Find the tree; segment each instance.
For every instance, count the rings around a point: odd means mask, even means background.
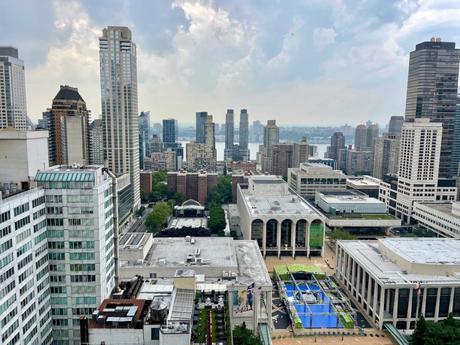
[[[168,203],[164,202],[159,202],[154,205],[152,210],[146,219],[145,224],[149,232],[156,233],[161,230],[161,229],[166,223],[168,219],[172,212],[171,208]]]
[[[419,319],[417,321],[415,330],[412,337],[412,344],[415,345],[420,345],[424,344],[424,340],[426,336],[427,330],[427,324],[425,319],[422,314]]]
[[[426,321],[422,315],[417,322],[415,330],[412,337],[412,345],[456,345],[460,344],[460,321],[453,318],[452,314],[449,314],[446,319],[438,322]]]
[[[330,235],[329,236],[330,241],[335,243],[338,240],[355,240],[356,238],[356,236],[351,234],[348,232],[341,230],[335,229],[337,230],[332,231]]]
[[[233,331],[233,342],[234,344],[243,345],[262,345],[261,341],[260,341],[259,337],[254,336],[251,331],[247,328],[245,322],[240,326],[236,326]]]
[[[226,225],[225,213],[222,207],[216,204],[212,204],[209,211],[209,217],[208,226],[212,233],[219,233],[217,232],[222,231],[225,229]]]
[[[232,201],[232,191],[231,176],[220,176],[217,185],[213,188],[208,197],[207,202],[208,208],[210,208],[210,205],[213,204],[221,205]]]
[[[180,192],[177,192],[173,194],[172,199],[175,200],[175,204],[177,205],[181,205],[186,199],[186,195]]]

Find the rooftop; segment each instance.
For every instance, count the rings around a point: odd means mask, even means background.
[[[375,198],[369,196],[363,193],[359,193],[351,190],[346,190],[342,191],[333,191],[317,192],[318,197],[328,203],[350,203],[355,204],[359,203],[364,204],[384,204],[383,202]]]
[[[421,202],[416,204],[428,207],[445,214],[447,216],[456,218],[460,220],[460,202],[455,203],[449,202]]]
[[[351,177],[347,178],[347,184],[357,188],[361,188],[372,187],[378,188],[380,184],[380,180],[373,177],[368,176],[365,176],[361,177]]]
[[[446,272],[445,265],[451,265],[456,266],[460,264],[460,241],[452,239],[428,238],[388,238],[375,241],[339,241],[338,243],[361,265],[373,276],[384,284],[389,285],[422,283],[420,284],[460,284],[460,274],[454,274]],[[413,273],[401,264],[405,262],[409,265],[425,267],[425,273]]]
[[[172,217],[168,225],[168,228],[178,229],[185,228],[207,228],[207,218],[205,217]]]
[[[85,102],[79,93],[77,88],[71,87],[67,85],[61,85],[59,90],[54,99],[55,100],[71,100],[80,101]]]

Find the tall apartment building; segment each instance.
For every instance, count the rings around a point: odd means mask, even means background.
[[[213,153],[213,157],[216,158],[215,134],[215,124],[213,121],[213,117],[212,115],[208,115],[206,119],[206,121],[204,125],[204,143]]]
[[[11,127],[20,130],[27,130],[27,112],[26,99],[25,80],[24,63],[19,57],[17,48],[4,46],[0,46],[0,128],[4,128]]]
[[[76,88],[64,85],[60,89],[54,98],[52,104],[51,109],[49,109],[49,138],[48,142],[49,146],[49,155],[50,165],[54,165],[71,164],[76,163],[82,165],[88,164],[90,155],[89,150],[89,112],[86,107],[86,104]]]
[[[404,117],[402,116],[391,116],[389,123],[388,129],[388,133],[391,135],[393,135],[399,137],[401,134],[402,127],[404,122]]]
[[[163,122],[162,130],[163,136],[163,143],[167,146],[171,144],[176,144],[178,136],[178,125],[177,120],[173,119],[169,118],[171,119],[164,119]]]
[[[399,165],[397,195],[397,215],[407,223],[411,222],[413,203],[416,201],[431,201],[436,200],[436,192],[438,181],[443,130],[441,123],[430,122],[430,118],[417,118],[412,122],[406,122],[402,128],[399,161]]]
[[[381,137],[376,138],[374,142],[373,167],[373,176],[377,178],[382,179],[384,175],[388,174],[393,175],[397,174],[398,170],[399,159],[400,145],[400,135],[386,133]]]
[[[309,153],[309,147],[308,142],[306,137],[303,137],[300,141],[299,143],[294,143],[293,146],[293,167],[299,167],[301,163],[308,161]]]
[[[51,329],[50,286],[49,277],[46,211],[44,189],[36,188],[7,198],[2,200],[0,195],[0,304],[1,326],[1,344],[52,344]]]
[[[144,157],[150,157],[150,111],[142,111],[139,116],[139,159],[140,163],[139,165],[142,170],[144,163]]]
[[[205,124],[207,120],[208,114],[207,112],[196,112],[196,135],[195,142],[198,143],[205,143]]]
[[[355,132],[354,145],[354,149],[359,151],[368,149],[367,148],[367,127],[363,124],[361,124],[356,127]]]
[[[92,121],[89,127],[89,131],[90,143],[89,147],[90,151],[90,164],[97,165],[104,165],[104,144],[103,137],[104,139],[103,130],[103,123],[101,119],[97,119]]]
[[[234,141],[234,113],[233,109],[228,109],[226,114],[225,121],[225,143],[224,156],[224,160],[233,159]]]
[[[192,199],[197,201],[204,206],[210,193],[217,184],[218,180],[218,176],[217,173],[211,173],[203,171],[193,173],[182,171],[177,172],[168,172],[167,177],[167,190],[171,193],[181,193],[186,196],[187,199]]]
[[[115,277],[116,271],[114,237],[115,223],[112,194],[112,180],[101,166],[74,167],[60,166],[37,173],[36,180],[39,186],[44,189],[46,210],[41,211],[46,217],[49,257],[50,284],[53,332],[53,338],[58,343],[79,344],[80,336],[80,315],[90,316],[104,298],[110,295],[115,286]]]
[[[100,58],[101,104],[104,137],[105,157],[108,169],[117,175],[129,173],[133,199],[133,208],[137,209],[140,204],[139,161],[138,107],[137,80],[137,69],[136,46],[132,39],[132,35],[130,29],[126,27],[109,26],[103,30],[102,37],[99,38]]]
[[[247,109],[241,109],[240,115],[239,130],[239,138],[238,155],[239,161],[249,161],[250,157],[250,153],[248,148],[249,134],[249,125],[248,114]]]
[[[331,137],[331,143],[327,150],[327,158],[334,159],[336,162],[337,165],[339,162],[339,156],[340,150],[345,148],[345,137],[342,132],[334,132]]]
[[[268,120],[266,125],[264,128],[264,141],[262,157],[261,156],[262,164],[262,170],[265,172],[270,172],[272,168],[272,159],[273,151],[272,149],[274,144],[279,144],[279,128],[276,124],[276,120]]]
[[[272,175],[283,176],[287,177],[288,169],[294,167],[294,144],[276,144],[272,146],[272,168],[270,172]]]
[[[186,144],[186,156],[187,166],[188,170],[193,171],[205,170],[214,171],[216,170],[216,166],[215,149],[207,145],[194,142],[190,142]]]
[[[452,166],[452,153],[454,142],[454,134],[456,111],[460,50],[455,48],[455,42],[443,42],[438,38],[432,38],[431,40],[417,44],[415,50],[410,53],[405,117],[405,121],[413,122],[416,118],[427,118],[436,123],[441,123],[443,127],[439,173],[441,177],[450,177],[456,175],[458,166]]]
[[[349,175],[369,175],[372,173],[373,165],[373,156],[371,151],[367,150],[355,150],[347,149],[345,155],[346,159],[345,172]]]

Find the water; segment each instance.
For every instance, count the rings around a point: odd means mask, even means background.
[[[216,146],[217,160],[220,161],[224,160],[224,153],[225,143],[223,142],[216,142]],[[256,160],[256,156],[259,149],[259,145],[263,144],[261,143],[250,143],[249,142],[248,147],[250,151],[250,159],[252,160]],[[322,158],[324,158],[324,155],[326,151],[328,144],[311,144],[317,146],[317,150],[318,154],[317,157]],[[182,145],[184,148],[184,160],[186,156],[186,143],[190,141],[179,141]]]

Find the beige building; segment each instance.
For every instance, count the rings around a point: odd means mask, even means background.
[[[190,142],[186,144],[186,158],[187,166],[189,171],[195,171],[203,170],[216,171],[216,166],[215,149],[214,149],[206,144],[202,144],[194,142]]]

